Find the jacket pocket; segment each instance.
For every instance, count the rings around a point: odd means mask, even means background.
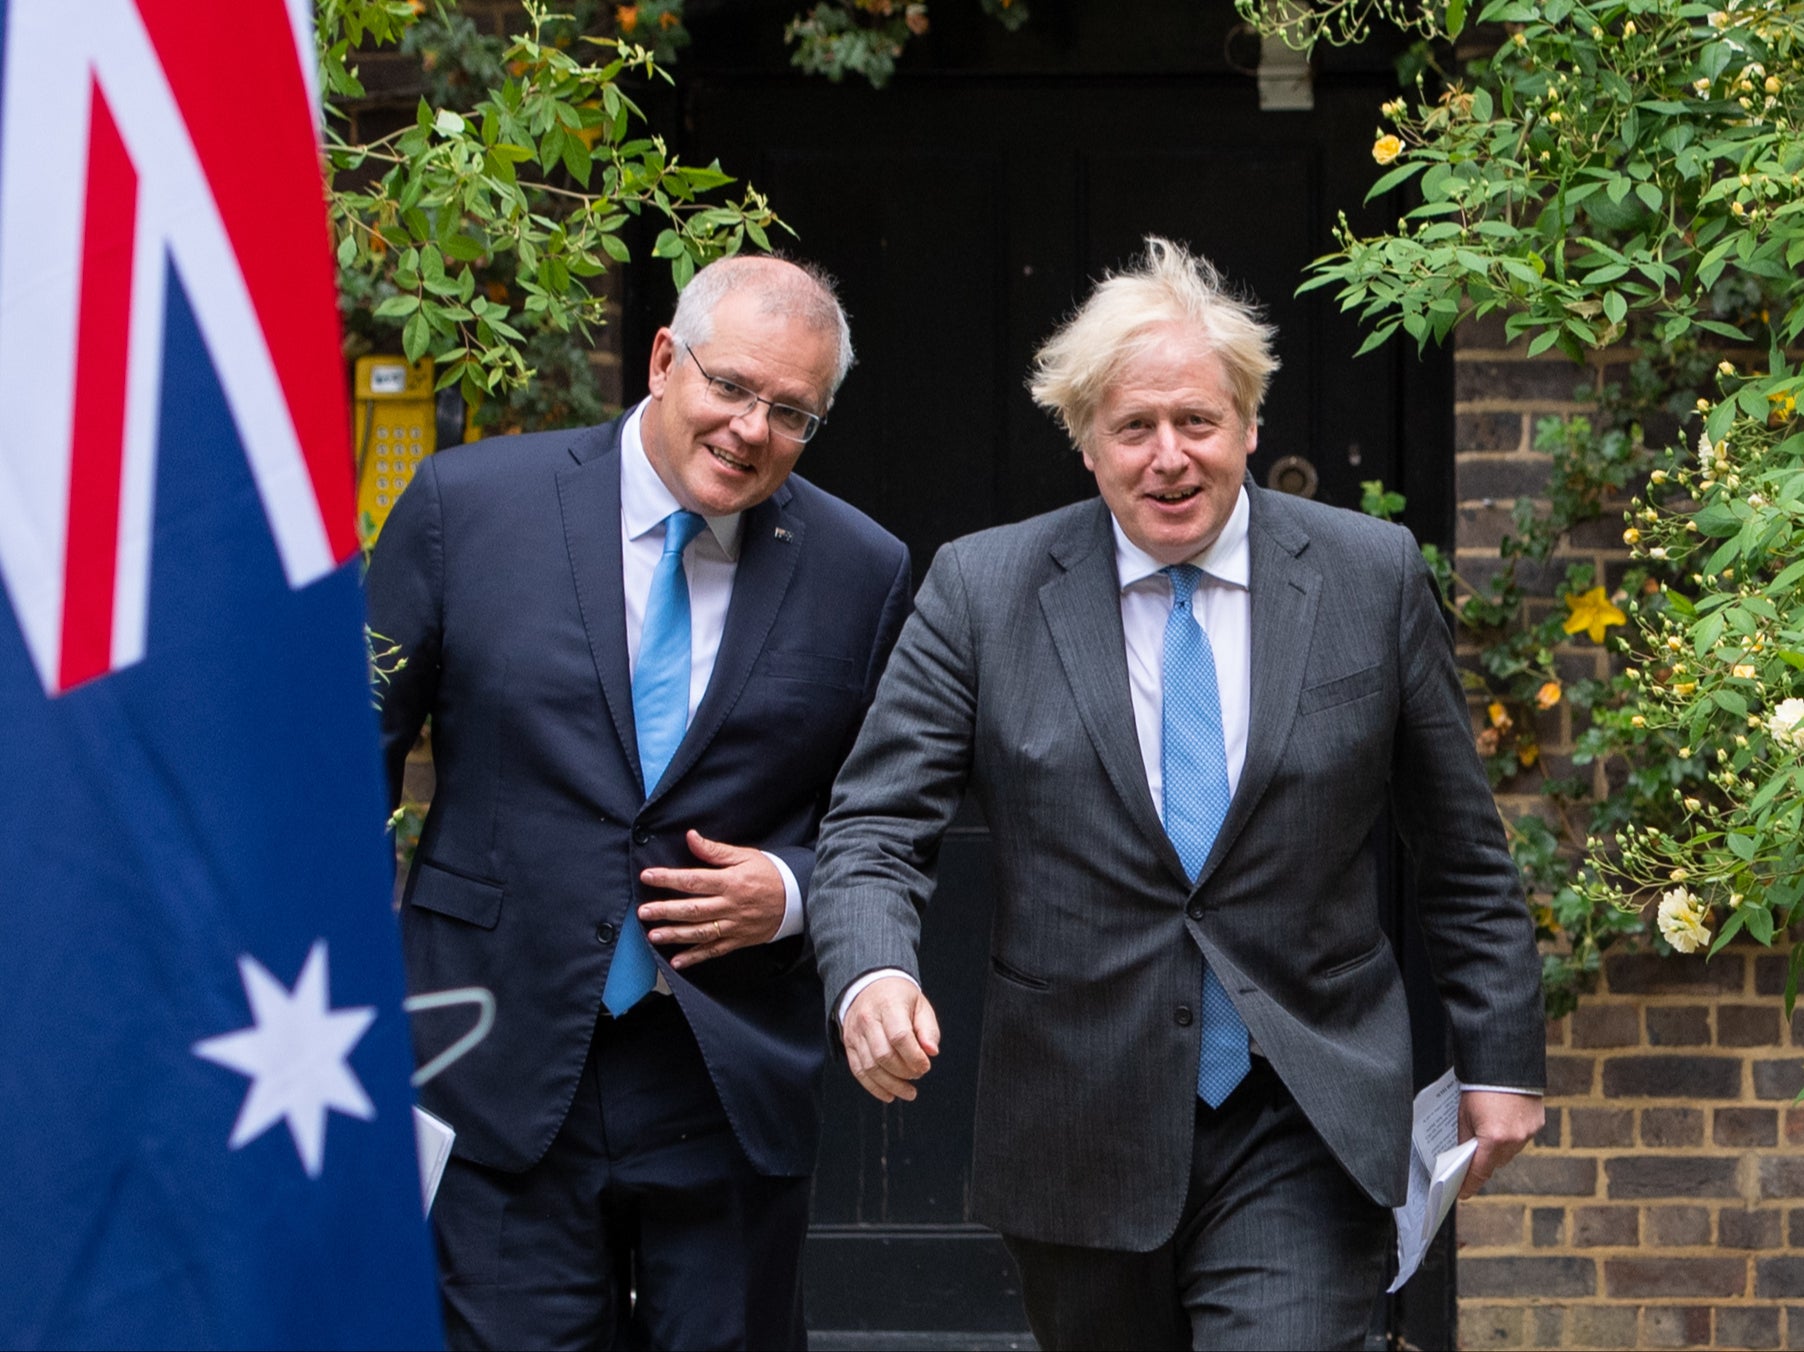
[[[410,905],[449,916],[484,929],[494,929],[497,925],[504,892],[503,885],[447,869],[422,858],[415,861],[418,875],[411,888]]]
[[[1029,974],[1006,963],[992,954],[991,964],[994,974],[1006,981],[1032,990],[1043,991],[1050,988],[1050,983],[1046,979]]]
[[[1389,950],[1389,945],[1381,935],[1370,948],[1352,958],[1338,962],[1324,969],[1321,974],[1323,979],[1341,976],[1353,971],[1371,962]]]
[[[1383,667],[1375,664],[1358,671],[1310,686],[1301,691],[1297,705],[1298,717],[1354,701],[1380,691],[1383,686]]]
[[[862,668],[850,658],[824,653],[801,651],[767,650],[760,659],[757,670],[763,675],[777,679],[798,681],[856,690],[862,687]]]

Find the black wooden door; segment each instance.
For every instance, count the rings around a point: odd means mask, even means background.
[[[1120,5],[1035,2],[1035,19],[1014,39],[966,21],[885,91],[802,78],[786,70],[775,36],[790,5],[692,6],[696,45],[684,58],[671,113],[673,145],[691,162],[715,159],[759,186],[797,233],[793,248],[839,277],[861,356],[800,472],[870,512],[910,544],[918,577],[943,541],[1049,509],[1094,492],[1078,457],[1023,387],[1032,351],[1105,269],[1123,264],[1149,232],[1188,241],[1264,302],[1279,331],[1280,370],[1265,407],[1254,474],[1313,475],[1319,499],[1357,506],[1361,481],[1378,478],[1409,495],[1412,523],[1425,540],[1451,535],[1450,372],[1395,348],[1354,360],[1361,334],[1323,291],[1294,295],[1308,260],[1328,251],[1337,210],[1361,217],[1378,104],[1397,92],[1388,64],[1365,56],[1316,79],[1313,111],[1261,112],[1255,80],[1232,65],[1257,59],[1257,44],[1234,36],[1231,5],[1174,0],[1134,5],[1136,33],[1123,37]],[[810,1256],[810,1325],[818,1330],[1007,1332],[1023,1328],[1013,1270],[999,1244],[967,1214],[970,1130],[991,902],[988,831],[969,807],[946,843],[921,961],[944,1026],[944,1050],[915,1104],[881,1108],[840,1071],[831,1076]],[[1451,1287],[1445,1266],[1412,1289],[1410,1308],[1389,1310],[1417,1345],[1447,1345]],[[1417,1003],[1422,1077],[1438,1074],[1443,1033],[1414,946],[1398,932]],[[628,295],[627,370],[636,371],[670,296],[658,290]]]

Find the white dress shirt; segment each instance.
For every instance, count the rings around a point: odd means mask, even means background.
[[[640,429],[646,405],[642,402],[624,421],[621,438],[621,539],[628,667],[635,671],[654,570],[663,551],[666,517],[682,507],[647,460]],[[739,513],[722,517],[704,517],[708,529],[698,534],[683,555],[691,612],[691,667],[688,712],[692,719],[705,693],[717,659],[735,580],[742,522]],[[777,855],[761,850],[782,876],[786,900],[785,915],[774,938],[784,938],[802,932],[804,916],[799,885],[790,867]]]
[[[1214,543],[1187,560],[1203,572],[1193,595],[1192,612],[1208,637],[1216,666],[1230,793],[1237,790],[1245,761],[1250,717],[1249,499],[1243,487],[1229,518]],[[1155,809],[1164,817],[1162,757],[1164,635],[1172,608],[1172,589],[1163,565],[1132,542],[1117,521],[1113,521],[1122,619],[1131,696],[1144,768]]]

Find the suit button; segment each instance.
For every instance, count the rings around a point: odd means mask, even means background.
[[[603,945],[611,945],[615,940],[617,933],[616,926],[605,922],[598,925],[596,931],[596,939]]]
[[[1188,914],[1191,919],[1196,920],[1204,919],[1205,909],[1201,902],[1193,902],[1188,909]]]
[[[653,837],[653,832],[643,827],[636,827],[633,832],[632,838],[635,844],[643,846],[649,843]]]
[[[1186,1005],[1178,1005],[1174,1012],[1174,1020],[1179,1027],[1188,1027],[1193,1021],[1193,1013],[1190,1007]]]

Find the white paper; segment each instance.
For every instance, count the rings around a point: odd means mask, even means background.
[[[413,1110],[423,1209],[428,1214],[450,1155],[455,1135],[454,1130],[446,1122],[416,1105]]]
[[[1461,1086],[1450,1069],[1416,1096],[1412,1124],[1412,1145],[1408,1191],[1404,1205],[1394,1209],[1398,1243],[1398,1274],[1388,1291],[1395,1292],[1417,1271],[1429,1246],[1455,1202],[1477,1146],[1476,1138],[1460,1145],[1458,1135]]]

